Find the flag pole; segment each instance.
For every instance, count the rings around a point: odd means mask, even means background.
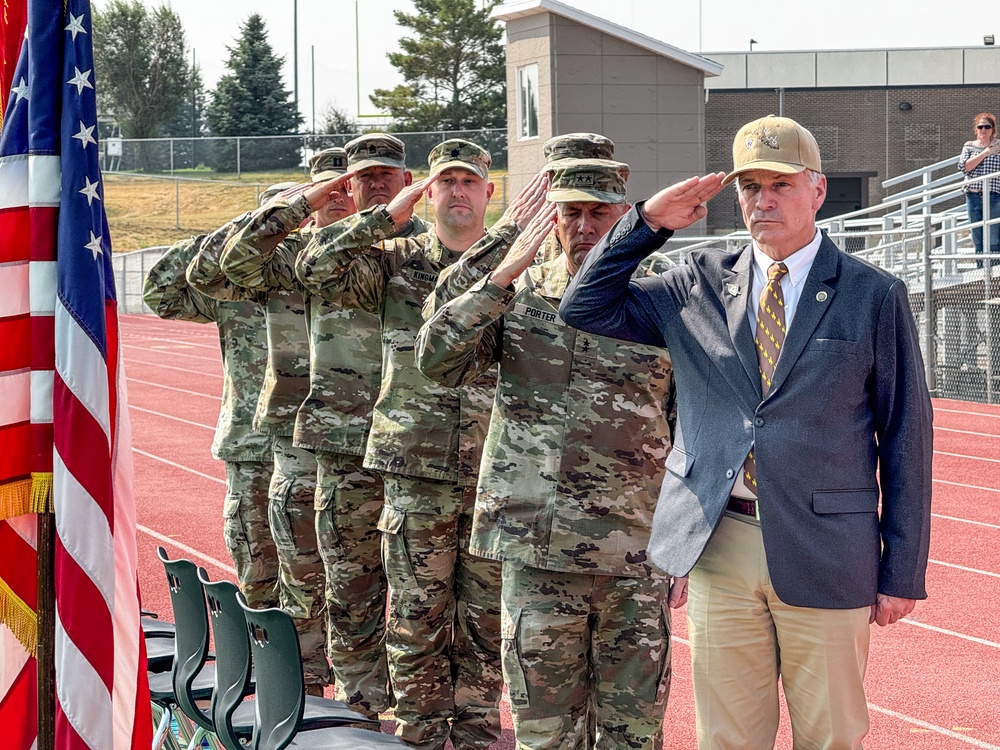
[[[36,750],[54,750],[55,736],[55,622],[54,553],[55,531],[54,514],[50,511],[37,513],[37,565],[38,593],[37,626],[38,630],[36,655],[37,675],[38,741]]]

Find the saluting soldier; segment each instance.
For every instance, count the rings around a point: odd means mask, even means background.
[[[539,182],[531,195],[518,197],[488,233],[483,219],[494,187],[487,177],[492,157],[482,147],[464,140],[450,140],[435,147],[429,156],[430,176],[352,218],[320,230],[298,260],[296,272],[305,286],[333,303],[366,311],[380,319],[383,358],[382,387],[375,405],[364,465],[384,474],[385,502],[379,523],[391,600],[387,634],[389,669],[396,700],[396,734],[416,748],[443,748],[450,736],[456,748],[486,748],[500,736],[499,569],[498,564],[467,555],[475,481],[495,383],[489,376],[459,388],[443,388],[424,377],[414,366],[412,343],[422,322],[421,305],[442,271],[472,247],[507,247],[540,204],[544,193]],[[419,237],[391,238],[396,229],[412,221],[413,208],[425,191],[434,208],[435,230]]]
[[[204,243],[221,248],[229,234],[251,215],[246,213],[209,234],[185,239],[173,244],[149,271],[144,284],[143,299],[160,318],[217,324],[223,367],[222,403],[212,448],[213,457],[225,462],[226,476],[223,535],[234,564],[240,589],[251,606],[258,608],[272,607],[277,605],[277,556],[267,517],[268,489],[273,471],[271,438],[252,430],[252,422],[266,364],[266,341],[263,310],[256,300],[216,300],[198,291],[186,279],[186,268]],[[280,183],[261,193],[259,200],[262,205],[292,183]]]
[[[674,385],[670,357],[664,349],[590,335],[569,327],[558,317],[558,302],[589,251],[626,210],[627,165],[609,160],[563,160],[550,165],[552,207],[536,216],[504,259],[487,253],[470,253],[443,273],[435,294],[424,307],[428,320],[417,337],[416,360],[423,373],[443,385],[458,387],[499,363],[498,388],[478,486],[470,551],[503,564],[503,672],[510,698],[518,748],[659,748],[670,678],[670,619],[666,604],[676,608],[685,601],[685,579],[674,584],[650,564],[647,549],[653,513],[670,448]],[[562,253],[541,265],[532,264],[554,218]],[[664,256],[654,256],[637,272],[643,276],[672,265]]]

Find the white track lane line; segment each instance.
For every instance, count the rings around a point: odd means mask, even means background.
[[[183,393],[196,396],[212,399],[217,401],[221,401],[221,396],[208,394],[187,389],[179,388],[132,377],[127,377],[128,383],[135,383],[147,386],[155,387]]]
[[[208,349],[218,354],[219,350],[218,344],[204,343],[196,343],[193,341],[180,340],[163,337],[149,336],[141,338],[144,342],[159,342],[170,343],[185,347],[194,347]]]
[[[163,543],[171,545],[181,550],[190,556],[215,566],[227,573],[235,577],[237,572],[234,567],[217,559],[200,552],[194,548],[176,540],[161,534],[141,524],[137,524],[137,529]]]
[[[953,453],[942,451],[933,451],[934,455],[939,455],[959,458],[973,460],[983,461],[995,463],[1000,463],[1000,459],[975,456]]]
[[[215,431],[216,427],[188,420],[178,417],[147,409],[130,404],[129,405],[129,409],[180,422],[189,425],[210,430]]]
[[[224,485],[226,484],[225,480],[196,470],[186,466],[147,452],[137,448],[133,447],[133,452],[153,460],[155,460],[193,474],[202,478]]]
[[[220,357],[208,357],[196,355],[189,352],[178,351],[174,351],[168,348],[160,348],[146,347],[125,343],[124,348],[160,354],[165,354],[177,357],[182,357],[186,359],[203,361],[215,363],[220,363]]]
[[[945,736],[984,750],[1000,750],[1000,747],[925,721],[872,703],[867,703],[869,709],[931,732]],[[690,647],[690,641],[673,635],[672,641]],[[909,622],[904,619],[899,622]]]
[[[932,517],[938,518],[951,521],[970,524],[993,529],[1000,529],[1000,525],[984,522],[949,516],[941,514],[932,513]]]
[[[939,408],[934,409],[934,413],[950,413],[976,416],[994,418],[1000,419],[1000,414],[983,413],[974,411],[953,409]]]
[[[902,618],[897,622],[953,637],[957,638],[996,649],[1000,649],[1000,643],[942,628],[928,624],[911,620],[906,618]]]
[[[927,562],[934,564],[984,576],[1000,578],[1000,573],[982,570],[947,562],[931,559]]]
[[[994,745],[930,723],[902,713],[873,704],[867,704],[871,710],[897,719],[901,721],[956,740],[983,750],[1000,750],[1000,746]]]
[[[150,362],[129,357],[124,358],[124,365],[127,371],[129,365],[134,364],[148,366],[163,369],[175,370],[189,374],[200,375],[205,377],[209,377],[217,379],[221,377],[221,371],[211,372],[198,371],[193,369]]]
[[[938,431],[958,433],[963,435],[983,437],[994,438],[1000,438],[1000,435],[988,433],[973,432],[971,431],[953,428],[949,428],[937,426],[934,426],[934,430]]]
[[[994,488],[968,484],[948,481],[949,480],[937,479],[933,479],[933,482],[936,483],[984,491],[996,493],[1000,493],[1000,488]]]

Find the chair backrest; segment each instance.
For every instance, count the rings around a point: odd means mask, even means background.
[[[175,648],[173,672],[173,688],[178,705],[183,713],[200,726],[210,731],[215,729],[210,717],[198,707],[191,693],[192,683],[205,664],[208,653],[209,640],[208,621],[204,591],[198,579],[196,567],[191,561],[184,559],[170,560],[163,547],[157,547],[157,555],[165,567],[175,624]]]
[[[239,601],[246,619],[256,680],[256,711],[254,732],[250,746],[251,750],[283,750],[295,737],[303,718],[305,692],[298,638],[292,618],[285,612],[277,608],[258,610],[251,609],[240,594]]]
[[[204,568],[198,567],[198,577],[204,589],[208,605],[209,619],[214,637],[216,659],[215,682],[211,705],[215,734],[227,750],[245,750],[232,726],[232,717],[235,710],[250,692],[252,664],[249,638],[245,619],[237,598],[238,587],[229,581],[212,582]]]

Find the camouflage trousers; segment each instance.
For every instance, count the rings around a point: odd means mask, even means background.
[[[500,733],[499,702],[502,684],[500,660],[500,564],[468,554],[475,489],[450,483],[392,474],[384,474],[386,501],[378,526],[382,533],[382,553],[391,599],[386,639],[391,681],[396,700],[396,734],[413,747],[427,750],[444,748],[449,736],[456,750],[484,749],[496,741]]]
[[[268,520],[268,490],[273,471],[273,461],[256,461],[225,461],[227,490],[223,510],[224,521],[223,534],[226,546],[234,562],[239,587],[250,606],[256,608],[277,607],[278,599],[277,579],[278,571],[277,555]]]
[[[316,487],[316,460],[313,452],[292,446],[292,437],[279,436],[274,438],[274,470],[269,491],[269,519],[279,561],[279,594],[281,607],[293,617],[299,637],[304,677],[307,685],[326,685],[330,682],[329,666],[327,661],[324,593],[325,575],[316,539],[314,502]]]
[[[335,696],[372,719],[389,707],[388,679],[385,644],[387,586],[380,553],[381,536],[377,527],[384,497],[382,477],[362,467],[362,457],[337,453],[317,452],[316,533],[325,570],[328,638],[327,651],[335,684]]]
[[[662,748],[662,726],[670,684],[670,620],[667,605],[668,581],[662,578],[650,579],[571,573],[544,570],[506,561],[503,565],[502,614],[502,654],[504,679],[510,697],[515,735],[518,748]]]

